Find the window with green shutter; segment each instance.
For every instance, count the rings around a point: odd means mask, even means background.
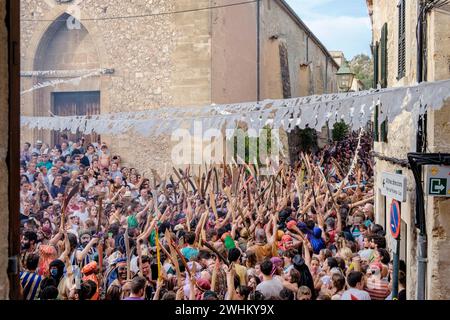
[[[377,142],[379,141],[379,125],[378,121],[379,111],[379,106],[377,105],[375,106],[374,123],[374,128],[373,126],[374,132],[374,141]]]
[[[387,66],[388,61],[387,48],[387,42],[388,32],[387,23],[385,23],[382,28],[380,43],[381,51],[380,49],[381,67],[380,65],[381,77],[380,81],[382,89],[387,87]]]
[[[382,28],[380,43],[380,69],[381,76],[380,83],[382,88],[386,88],[388,84],[387,78],[388,74],[387,75],[388,63],[388,53],[387,49],[388,35],[388,27],[386,22]],[[387,138],[388,134],[388,119],[386,118],[381,124],[380,129],[380,133],[379,137],[381,142],[388,142]]]
[[[380,141],[383,142],[388,142],[388,119],[386,118],[387,119],[383,121],[381,125],[380,132]]]
[[[405,0],[400,0],[398,6],[398,24],[399,28],[398,29],[398,73],[397,78],[398,80],[404,77],[406,72],[406,19]]]
[[[379,43],[377,40],[373,46],[372,45],[373,61],[374,64],[373,67],[374,72],[373,77],[373,88],[377,88],[378,87],[379,79]],[[378,142],[379,140],[379,122],[378,124],[379,108],[376,104],[375,109],[373,131],[373,133],[374,141]]]
[[[372,51],[373,49],[373,61],[374,65],[373,68],[374,72],[373,77],[373,88],[376,89],[378,85],[379,81],[379,43],[377,40],[374,46],[373,44]]]

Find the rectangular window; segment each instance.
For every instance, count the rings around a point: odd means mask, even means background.
[[[405,0],[400,0],[398,6],[398,27],[399,25],[398,32],[398,74],[397,79],[399,80],[405,76],[406,62],[406,19]]]

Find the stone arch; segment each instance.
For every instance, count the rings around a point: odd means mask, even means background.
[[[24,52],[22,64],[24,70],[33,70],[34,64],[34,58],[37,53],[42,40],[47,32],[50,30],[55,21],[70,15],[68,5],[59,5],[48,11],[48,12],[35,27],[35,31],[28,45],[25,49]],[[109,68],[110,66],[109,56],[106,54],[106,50],[102,40],[102,36],[101,29],[99,29],[86,11],[80,9],[81,21],[82,26],[86,29],[93,41],[98,52],[101,68]]]
[[[71,17],[68,13],[64,13],[54,21],[43,35],[36,50],[34,57],[33,66],[34,70],[57,70],[61,69],[68,70],[78,67],[85,69],[89,69],[100,68],[98,51],[95,44],[85,26],[81,22],[78,29],[69,29],[67,26],[67,20]]]
[[[89,15],[81,10],[80,28],[68,30],[66,20],[71,17],[68,6],[57,6],[47,13],[36,26],[35,31],[28,44],[23,50],[22,62],[23,70],[69,70],[111,68],[102,39],[101,29],[97,28],[95,21],[90,19]],[[109,86],[110,78],[106,75],[84,79],[78,84],[64,84],[37,90],[23,97],[21,114],[40,116],[47,116],[52,104],[52,92],[65,91],[99,91],[101,95],[100,111],[105,112],[105,107],[109,101],[109,93],[105,88]],[[28,140],[40,139],[50,141],[50,134],[34,130],[21,135]],[[33,78],[22,78],[23,87],[28,88],[35,84],[49,79]],[[67,40],[64,34],[69,35],[70,31],[71,39]],[[86,50],[83,53],[83,45]]]

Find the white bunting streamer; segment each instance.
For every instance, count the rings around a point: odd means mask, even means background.
[[[21,92],[21,95],[40,89],[64,83],[74,83],[72,84],[77,85],[81,82],[80,81],[87,78],[101,75],[105,73],[105,69],[97,69],[81,76],[65,79],[60,78],[38,83],[34,85],[30,88]]]
[[[21,71],[20,74],[21,77],[78,77],[95,72],[106,72],[107,69],[82,69],[78,70],[45,70],[25,71]]]
[[[239,124],[246,123],[249,127],[259,129],[267,125],[273,128],[283,128],[290,131],[296,126],[302,129],[308,127],[320,131],[326,123],[331,127],[337,122],[341,120],[345,121],[353,130],[357,130],[364,126],[371,120],[375,105],[380,104],[379,123],[387,119],[391,122],[404,111],[411,112],[414,119],[431,108],[440,109],[443,105],[445,100],[450,98],[450,80],[436,82],[422,83],[416,86],[373,90],[359,92],[321,95],[280,100],[267,100],[260,102],[204,106],[200,107],[164,107],[132,112],[107,113],[93,116],[45,117],[33,117],[25,116],[21,117],[22,127],[35,128],[42,128],[59,131],[70,130],[78,130],[86,134],[94,132],[101,134],[120,134],[130,131],[146,136],[167,134],[171,134],[174,129],[181,127],[188,129],[193,126],[195,121],[200,121],[202,125],[202,130],[226,128],[236,128]],[[111,108],[116,110],[121,108]]]

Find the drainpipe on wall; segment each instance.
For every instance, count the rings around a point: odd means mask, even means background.
[[[327,55],[326,60],[325,77],[325,92],[323,93],[327,94],[328,92],[328,64],[329,58]]]
[[[309,61],[309,36],[310,38],[309,34],[307,34],[306,43],[306,63],[310,62]]]
[[[416,201],[415,205],[416,217],[416,225],[419,229],[417,253],[417,285],[416,300],[425,300],[427,264],[427,239],[425,215],[424,202],[424,194],[422,186],[422,168],[419,164],[417,167],[413,166],[412,167],[416,184]],[[424,8],[422,0],[419,0],[418,7],[417,40],[417,82],[421,83],[423,79],[423,22]],[[424,128],[422,119],[420,117],[417,138],[417,153],[423,153],[423,132]]]

